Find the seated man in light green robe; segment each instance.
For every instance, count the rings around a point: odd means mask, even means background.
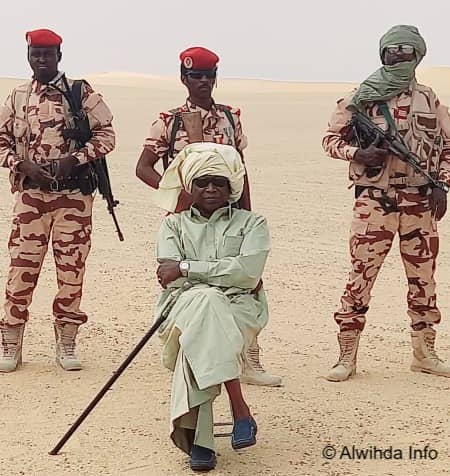
[[[187,145],[178,155],[164,175],[154,200],[166,210],[183,188],[193,195],[193,205],[190,210],[166,216],[158,234],[157,253],[159,265],[157,272],[158,280],[164,289],[158,305],[157,315],[171,307],[167,318],[159,329],[159,334],[164,343],[162,363],[174,372],[171,401],[172,439],[175,445],[190,455],[191,469],[206,471],[216,466],[213,431],[213,403],[223,383],[229,395],[234,421],[231,443],[235,450],[256,444],[256,424],[242,395],[239,378],[242,370],[242,354],[267,322],[267,304],[261,289],[261,278],[269,251],[270,241],[266,220],[256,213],[232,207],[242,192],[245,171],[239,154],[230,146],[208,143]]]

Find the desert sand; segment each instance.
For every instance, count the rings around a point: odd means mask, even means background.
[[[349,269],[348,232],[354,191],[347,189],[347,164],[324,157],[320,139],[336,100],[352,88],[352,84],[313,84],[229,79],[219,81],[215,101],[240,106],[249,144],[246,159],[250,176],[254,209],[268,218],[274,243],[264,279],[270,303],[271,319],[260,339],[263,363],[268,370],[283,377],[284,387],[271,389],[246,386],[244,390],[259,425],[258,445],[236,453],[226,438],[218,440],[219,463],[214,475],[320,476],[377,475],[405,476],[449,474],[449,379],[409,372],[411,350],[406,303],[406,283],[396,241],[374,288],[368,324],[361,339],[358,372],[350,382],[330,383],[322,377],[337,358],[336,327],[332,318]],[[56,286],[51,252],[47,257],[32,306],[24,344],[24,365],[15,373],[0,375],[0,475],[122,475],[131,476],[191,474],[186,456],[174,448],[168,437],[169,422],[170,374],[160,363],[158,340],[154,337],[57,457],[47,454],[150,326],[159,290],[155,277],[154,240],[163,213],[152,205],[150,190],[135,178],[134,168],[149,126],[160,111],[183,103],[186,91],[177,78],[152,77],[122,73],[87,77],[103,95],[115,114],[117,149],[108,157],[115,196],[122,203],[116,210],[126,241],[119,243],[104,203],[99,196],[95,204],[93,246],[88,263],[83,305],[91,320],[80,330],[79,353],[86,367],[80,373],[67,373],[55,366],[51,305]],[[444,320],[438,328],[437,346],[441,356],[450,361],[450,222],[447,216],[440,226],[442,240],[437,273],[439,301]],[[0,288],[4,288],[9,260],[7,248],[12,202],[5,169],[0,182],[0,226],[2,241],[0,248]],[[332,444],[340,455],[343,447],[401,450],[403,459],[323,459],[322,450]],[[450,103],[449,69],[430,68],[419,73],[427,84],[434,85],[443,102]],[[425,448],[436,450],[436,459],[409,460],[408,447]],[[224,394],[216,402],[217,421],[231,419]],[[1,79],[0,95],[3,99],[19,79]]]

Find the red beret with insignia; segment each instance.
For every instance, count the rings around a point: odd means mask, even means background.
[[[212,70],[216,68],[219,58],[215,53],[205,48],[201,47],[192,47],[187,49],[180,53],[180,58],[182,65],[185,68],[189,70]]]
[[[30,31],[26,33],[26,40],[29,46],[38,47],[56,47],[60,46],[62,42],[62,38],[54,32],[48,29],[37,29],[39,30]]]

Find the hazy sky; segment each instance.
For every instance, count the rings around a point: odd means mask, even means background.
[[[2,0],[0,8],[1,22],[0,35],[2,42],[0,66],[0,76],[26,77],[30,75],[26,58],[25,30],[47,27],[53,29],[64,38],[62,67],[70,76],[109,71],[124,71],[163,75],[178,75],[179,69],[178,53],[191,45],[207,46],[222,57],[219,65],[221,77],[261,78],[312,81],[360,81],[379,66],[378,51],[378,38],[392,25],[400,23],[417,25],[426,40],[429,51],[422,64],[428,65],[450,65],[450,0],[390,0],[343,0],[339,1],[265,0],[75,0]]]

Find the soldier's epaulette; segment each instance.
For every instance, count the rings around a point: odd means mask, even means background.
[[[174,115],[183,111],[183,108],[181,107],[176,107],[178,108],[174,108],[168,111],[171,114],[169,115]]]
[[[235,114],[239,117],[241,113],[241,112],[240,108],[231,108],[231,112],[234,114]]]
[[[28,88],[30,84],[30,81],[23,83],[19,85],[14,88],[15,91],[23,92],[27,91]]]
[[[222,104],[218,104],[216,103],[215,105],[218,110],[225,110],[225,109],[238,116],[240,116],[240,110],[239,108],[235,108],[231,106]]]
[[[159,117],[164,121],[165,121],[170,118],[171,118],[175,115],[181,113],[183,110],[182,106],[177,108],[171,109],[166,112],[160,112]]]

